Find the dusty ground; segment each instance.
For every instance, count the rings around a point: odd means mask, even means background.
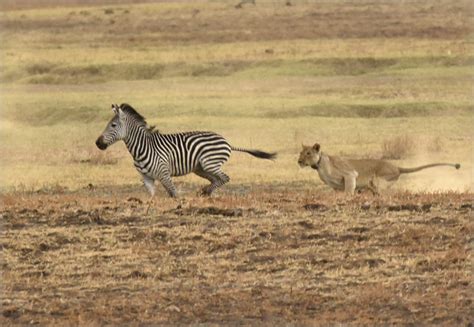
[[[0,325],[28,324],[93,325],[142,323],[149,324],[204,323],[289,324],[299,325],[356,324],[449,325],[466,326],[474,321],[472,297],[472,244],[473,240],[472,193],[419,194],[398,193],[375,197],[361,194],[352,199],[306,185],[277,185],[257,187],[230,185],[210,200],[191,196],[197,188],[184,185],[185,200],[180,208],[171,200],[160,197],[148,216],[143,215],[146,195],[141,188],[122,188],[112,193],[107,189],[86,189],[72,193],[60,190],[2,196],[1,227],[2,284]],[[300,193],[289,192],[297,186],[305,190]]]

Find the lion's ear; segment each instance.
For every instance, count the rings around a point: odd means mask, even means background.
[[[313,149],[317,152],[319,152],[320,148],[320,145],[317,143],[316,142],[313,146]]]

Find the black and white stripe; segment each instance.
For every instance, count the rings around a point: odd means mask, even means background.
[[[162,134],[149,128],[146,123],[145,119],[128,104],[119,105],[111,105],[115,115],[107,126],[103,134],[97,139],[96,144],[100,149],[104,150],[110,145],[119,140],[123,140],[132,156],[137,170],[141,173],[146,187],[153,197],[155,192],[154,183],[156,179],[160,181],[171,197],[176,197],[176,189],[170,177],[194,173],[210,181],[211,184],[203,188],[202,195],[209,195],[217,188],[227,183],[230,179],[220,168],[228,160],[232,151],[239,151],[246,152],[256,157],[266,159],[274,159],[277,154],[260,151],[233,147],[221,136],[212,132],[188,132],[172,134]]]

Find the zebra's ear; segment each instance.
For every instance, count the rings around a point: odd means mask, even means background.
[[[114,113],[115,114],[119,114],[121,110],[120,111],[120,107],[116,104],[112,104],[112,110]]]

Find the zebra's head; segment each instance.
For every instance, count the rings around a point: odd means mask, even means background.
[[[126,125],[124,122],[124,113],[121,107],[115,104],[112,104],[112,109],[115,115],[109,122],[106,127],[104,131],[98,138],[96,141],[96,144],[99,149],[104,150],[109,146],[116,142],[125,138],[127,132],[126,129]]]

